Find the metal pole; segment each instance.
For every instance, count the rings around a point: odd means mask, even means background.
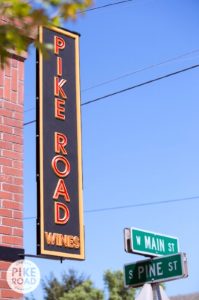
[[[153,295],[153,300],[162,300],[161,294],[160,291],[159,284],[155,283],[152,283],[154,284],[150,284],[152,285]]]

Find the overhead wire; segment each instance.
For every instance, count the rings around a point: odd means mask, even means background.
[[[175,203],[187,201],[192,200],[199,200],[199,196],[194,196],[190,197],[178,198],[168,200],[156,201],[147,202],[131,204],[121,206],[117,206],[100,208],[92,209],[83,211],[86,213],[91,213],[104,212],[108,211],[124,209],[131,208],[141,207],[148,206],[161,205]],[[36,219],[36,217],[32,217],[32,216],[30,217],[24,217],[24,220],[27,220]]]
[[[166,60],[159,63],[150,65],[142,68],[140,68],[134,71],[129,72],[111,79],[104,81],[95,85],[93,85],[89,87],[82,90],[81,91],[81,92],[85,92],[96,88],[102,86],[119,80],[136,74],[145,71],[152,69],[156,67],[164,65],[181,59],[193,54],[198,53],[199,53],[199,49],[195,49],[195,50],[187,52],[172,58]]]
[[[177,56],[163,61],[159,63],[150,65],[124,74],[108,80],[89,87],[81,90],[81,92],[85,92],[96,88],[113,82],[139,73],[155,68],[159,66],[167,64],[178,60],[186,57],[193,54],[198,53],[199,53],[199,49],[195,49],[195,50],[190,51]],[[24,109],[24,113],[35,110],[35,107],[32,107],[25,110]]]
[[[159,81],[166,78],[171,77],[184,72],[194,69],[199,67],[199,64],[197,64],[192,66],[170,73],[166,74],[162,76],[137,84],[124,89],[119,90],[115,92],[107,94],[103,96],[87,101],[82,103],[81,106],[84,106],[95,102],[100,101],[106,98],[112,97],[114,96],[128,91],[134,89]]]
[[[122,93],[138,88],[143,86],[148,85],[161,80],[178,75],[178,74],[186,72],[194,69],[199,67],[199,64],[196,64],[189,67],[175,71],[176,72],[169,73],[159,77],[157,77],[153,79],[128,87],[124,89],[121,89],[117,91],[101,96],[94,99],[89,100],[82,103],[81,106],[89,105],[90,104],[101,101],[107,98],[109,98]],[[31,120],[33,121],[26,122],[25,121],[24,126],[34,123],[37,120]]]
[[[110,3],[100,6],[92,7],[79,12],[77,13],[80,14],[86,12],[97,10],[102,9],[113,6],[123,4],[125,3],[135,1],[133,0],[121,0],[123,1],[113,2],[115,3]]]

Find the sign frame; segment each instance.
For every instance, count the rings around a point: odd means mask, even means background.
[[[185,253],[179,253],[171,255],[158,257],[153,258],[139,261],[134,262],[136,263],[125,264],[124,267],[124,284],[126,288],[129,287],[138,287],[142,286],[146,283],[150,283],[149,284],[153,283],[157,283],[175,280],[177,279],[184,278],[188,277],[188,271],[187,262],[187,258]],[[169,260],[167,259],[172,258],[175,256],[180,256],[181,266],[181,270],[182,270],[181,274],[175,276],[162,278],[160,279],[151,279],[130,284],[131,283],[127,283],[126,276],[126,268],[133,266],[135,267],[143,264],[148,265],[146,264],[151,263],[163,260]]]
[[[45,176],[44,163],[44,159],[46,155],[44,148],[44,93],[45,87],[43,82],[44,68],[44,55],[41,50],[37,52],[37,122],[36,126],[37,138],[36,148],[37,156],[37,235],[37,254],[52,259],[68,259],[85,260],[84,230],[83,213],[83,191],[82,168],[82,148],[81,125],[80,92],[80,81],[79,58],[79,34],[71,31],[52,26],[50,27],[39,27],[39,42],[44,44],[44,31],[52,31],[55,35],[70,39],[74,42],[74,67],[75,87],[73,92],[75,96],[74,110],[76,111],[76,116],[74,118],[76,123],[75,127],[74,136],[76,136],[76,143],[77,147],[74,155],[77,168],[76,172],[77,184],[75,188],[77,196],[77,202],[76,206],[78,207],[76,214],[77,224],[72,225],[78,233],[78,237],[74,235],[74,239],[72,240],[73,235],[64,228],[63,231],[58,233],[59,234],[58,238],[60,243],[62,236],[68,238],[68,243],[71,245],[64,248],[62,252],[58,246],[56,250],[47,249],[48,245],[45,239],[45,227],[46,219],[48,216],[45,210],[45,202],[48,195],[45,189],[44,182]],[[62,81],[58,77],[62,73],[62,59],[59,62],[59,75],[57,76],[58,80],[57,89],[57,97],[60,98],[58,93],[65,95],[63,82],[67,82],[67,80]],[[63,116],[63,104],[60,104],[59,109],[59,116]],[[48,200],[52,202],[52,206],[59,201],[55,198]],[[64,145],[60,142],[59,147],[59,151],[67,145],[66,141]],[[63,199],[63,183],[58,190],[60,191],[59,195],[62,194]],[[70,161],[69,160],[68,156],[67,159],[60,159],[60,162]],[[79,249],[75,249],[77,245],[77,237],[79,240]],[[55,81],[50,83],[54,86],[54,92],[55,90]],[[61,44],[60,49],[60,53],[63,48]],[[58,162],[55,169],[56,171],[58,168]],[[66,186],[64,190],[66,198]],[[60,220],[63,219],[60,212]],[[57,222],[56,226],[62,226]],[[58,62],[56,62],[57,69],[55,71],[58,69]],[[55,94],[51,96],[55,99]],[[58,130],[54,128],[54,133]],[[62,170],[59,174],[63,174]],[[72,216],[69,211],[69,216]],[[72,245],[73,242],[73,248],[71,251]]]
[[[150,257],[155,257],[159,256],[170,255],[179,253],[179,239],[176,237],[159,233],[153,232],[148,230],[144,230],[139,228],[133,227],[129,227],[131,228],[125,228],[124,231],[124,245],[125,251],[129,253],[133,253]],[[175,241],[177,249],[176,251],[171,252],[171,254],[157,253],[161,251],[159,250],[153,252],[151,251],[147,251],[138,249],[138,245],[137,248],[134,244],[133,238],[133,231],[138,231],[142,233],[145,233],[157,238],[169,239],[171,243],[173,241]]]

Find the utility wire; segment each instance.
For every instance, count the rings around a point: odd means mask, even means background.
[[[111,207],[95,209],[87,210],[85,210],[85,213],[90,213],[99,212],[115,210],[131,208],[147,206],[158,205],[166,204],[171,203],[186,201],[190,200],[194,200],[199,199],[199,196],[195,196],[193,197],[182,198],[176,199],[168,200],[149,202],[133,204],[120,206]]]
[[[195,50],[188,52],[166,60],[159,63],[150,65],[136,70],[119,76],[97,84],[81,90],[81,92],[85,92],[92,89],[108,84],[113,82],[136,74],[153,68],[166,64],[173,62],[180,59],[185,58],[185,57],[199,52],[199,49],[195,49]],[[36,107],[32,107],[25,110],[24,111],[25,113],[36,109],[34,108]]]
[[[195,64],[195,65],[170,73],[167,74],[163,76],[152,79],[148,81],[143,82],[139,84],[131,86],[127,88],[111,93],[105,95],[88,101],[82,103],[81,106],[83,106],[91,104],[95,102],[97,102],[107,98],[112,97],[119,94],[144,86],[170,77],[174,76],[199,67],[199,64]],[[24,123],[24,126],[34,123],[37,120],[34,120]]]
[[[120,90],[117,91],[109,94],[107,94],[103,96],[90,100],[82,103],[81,106],[83,106],[99,101],[103,100],[103,99],[111,97],[128,91],[134,89],[153,83],[157,81],[159,81],[166,78],[171,77],[184,72],[194,69],[199,67],[199,64],[197,64],[190,67],[176,71],[172,73],[169,73],[163,76],[155,78],[151,80],[143,82],[139,84]]]
[[[97,10],[113,6],[123,4],[125,3],[135,1],[133,0],[122,0],[124,1],[114,2],[116,3],[111,3],[100,6],[95,7],[84,10],[78,13],[80,14],[85,12]]]
[[[95,85],[93,85],[89,87],[82,90],[81,91],[81,92],[85,92],[101,86],[114,82],[119,80],[136,74],[145,71],[152,69],[156,67],[164,65],[175,61],[186,57],[188,56],[199,52],[199,49],[198,49],[191,51],[166,60],[159,63],[150,65],[142,68],[140,68],[134,71],[127,73],[124,74],[114,78],[110,79],[106,81],[104,81]]]
[[[110,207],[95,209],[86,210],[83,212],[88,213],[92,213],[109,211],[123,209],[140,207],[149,206],[159,205],[175,203],[180,202],[191,200],[198,200],[199,198],[199,196],[192,196],[194,197],[189,197],[173,199],[160,201],[145,202],[141,203],[131,204],[127,205]],[[36,217],[25,217],[24,220],[27,220],[36,219]]]

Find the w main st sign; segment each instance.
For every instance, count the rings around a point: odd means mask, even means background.
[[[179,251],[179,242],[177,237],[174,237],[144,230],[132,227],[130,228],[125,228],[124,231],[124,235],[125,251],[127,252],[144,255],[149,257],[166,255],[177,254]]]
[[[53,48],[45,58],[42,52],[37,53],[37,164],[37,182],[38,192],[37,245],[38,243],[37,253],[42,255],[75,259],[84,259],[84,233],[83,222],[82,177],[81,136],[80,97],[79,74],[79,35],[59,28],[40,28],[39,33],[39,39],[41,43],[50,44]]]

